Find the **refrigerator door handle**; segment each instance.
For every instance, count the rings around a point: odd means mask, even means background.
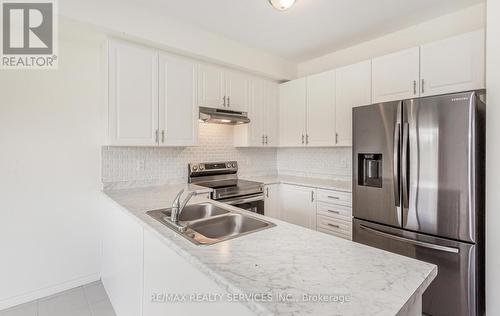
[[[394,187],[395,207],[401,207],[400,194],[400,181],[399,183],[400,176],[399,172],[400,148],[401,126],[398,122],[395,127],[394,133],[394,137],[393,160],[393,177]]]
[[[458,254],[459,250],[458,248],[443,246],[434,244],[406,238],[394,235],[374,229],[360,224],[360,228],[367,231],[386,238],[410,244],[417,246],[426,248],[445,252]]]
[[[409,137],[409,124],[404,122],[403,127],[403,137],[402,160],[402,175],[403,201],[403,209],[408,208],[409,206],[409,194],[408,167],[409,159],[408,155]]]

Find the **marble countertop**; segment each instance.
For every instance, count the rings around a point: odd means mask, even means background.
[[[403,315],[412,303],[417,301],[437,274],[437,266],[366,246],[332,236],[266,217],[268,221],[274,222],[277,226],[272,228],[209,246],[196,246],[173,231],[148,216],[145,211],[169,206],[178,191],[182,188],[200,193],[205,193],[211,190],[191,185],[175,185],[145,188],[116,190],[103,192],[120,206],[123,211],[136,219],[144,228],[158,236],[163,243],[197,268],[229,293],[249,295],[259,293],[271,293],[274,297],[285,294],[293,295],[294,300],[283,302],[276,300],[265,302],[249,301],[244,304],[257,315],[384,315]],[[303,299],[305,295],[329,295],[334,298],[331,302],[313,302]],[[202,195],[193,198],[192,204],[207,200]],[[344,303],[337,302],[335,298],[344,298]],[[232,209],[245,213],[242,209]]]
[[[283,175],[278,175],[276,176],[241,176],[242,179],[254,181],[259,182],[266,184],[276,184],[281,183],[305,186],[329,190],[333,190],[345,192],[352,192],[352,182],[344,180],[325,179],[315,178],[303,177]]]

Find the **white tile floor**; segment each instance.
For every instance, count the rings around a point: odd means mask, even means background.
[[[108,297],[101,282],[97,281],[92,283],[31,302],[14,307],[6,310],[0,311],[0,316],[116,316]]]

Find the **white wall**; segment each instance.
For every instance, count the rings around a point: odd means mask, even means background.
[[[101,207],[99,173],[102,118],[100,53],[100,39],[79,26],[62,24],[58,70],[8,71],[0,70],[0,176],[0,309],[31,300],[99,279],[100,244],[98,215]]]
[[[408,28],[344,49],[340,50],[312,60],[298,64],[298,73],[299,77],[321,72],[327,70],[380,56],[407,48],[418,46],[424,43],[430,42],[485,27],[485,4],[479,4],[460,11],[443,16]]]
[[[250,47],[196,27],[171,19],[167,19],[158,12],[146,9],[142,6],[116,0],[101,1],[97,0],[65,0],[59,2],[60,12],[64,16],[90,23],[118,36],[135,39],[148,44],[174,52],[198,58],[262,75],[277,80],[288,80],[296,77],[296,64],[281,58]]]
[[[487,227],[486,238],[486,293],[487,315],[491,316],[500,315],[500,239],[500,197],[499,193],[500,185],[500,167],[498,164],[498,157],[500,157],[500,46],[500,0],[488,0],[487,5],[487,168],[486,166],[487,174],[486,178],[487,186],[486,209],[486,223]]]

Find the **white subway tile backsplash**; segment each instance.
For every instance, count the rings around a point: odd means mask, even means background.
[[[199,146],[186,148],[131,147],[102,147],[102,182],[105,184],[121,182],[133,182],[139,186],[153,184],[187,182],[188,162],[222,161],[231,160],[239,161],[239,174],[244,175],[263,175],[276,174],[277,167],[277,150],[272,148],[234,148],[233,141],[233,126],[200,123],[199,130]]]
[[[277,154],[277,170],[279,174],[293,175],[298,176],[318,178],[330,178],[351,180],[352,158],[351,148],[279,148]]]
[[[351,169],[351,148],[235,148],[233,144],[233,126],[200,123],[199,130],[199,145],[195,147],[181,148],[135,147],[102,147],[102,181],[105,187],[114,186],[146,186],[154,184],[179,183],[187,182],[187,166],[189,162],[221,161],[232,160],[239,161],[239,175],[274,175],[278,173],[282,174],[321,178],[331,178],[350,179]]]

